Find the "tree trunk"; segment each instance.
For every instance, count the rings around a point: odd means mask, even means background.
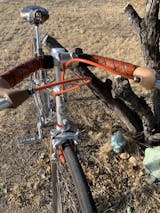
[[[139,39],[140,44],[144,59],[145,65],[156,70],[157,76],[158,79],[160,76],[160,58],[159,45],[160,27],[160,23],[158,18],[159,10],[159,0],[146,0],[146,10],[145,14],[143,18],[141,18],[132,6],[132,5],[128,4],[125,9],[125,12],[128,16],[130,20]],[[152,91],[152,100],[154,112],[154,118],[156,122],[156,131],[159,132],[160,130],[160,92],[157,88]]]

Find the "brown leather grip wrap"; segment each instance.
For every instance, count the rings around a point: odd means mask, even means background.
[[[12,68],[1,74],[0,73],[0,78],[1,78],[7,81],[11,87],[15,86],[17,84],[22,81],[22,80],[30,75],[30,74],[43,67],[43,59],[41,58],[32,58],[24,63],[16,66]]]
[[[9,84],[4,78],[3,80],[0,76],[0,88],[8,88],[9,90],[10,86]]]
[[[105,66],[107,66],[111,68],[116,72],[117,72],[117,75],[128,76],[133,77],[133,74],[134,70],[139,66],[135,65],[121,61],[110,58],[100,56],[96,55],[89,55],[91,56],[91,60],[92,60],[97,63],[101,64]]]
[[[8,98],[6,99],[10,102],[10,106],[14,108],[15,108],[21,104],[27,99],[28,99],[30,95],[29,91],[25,89],[21,90],[17,90],[11,89],[1,88],[0,91],[0,97],[3,97]]]

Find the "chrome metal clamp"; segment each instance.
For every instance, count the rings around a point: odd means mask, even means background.
[[[57,149],[60,146],[66,141],[69,140],[73,140],[76,146],[77,145],[78,145],[80,141],[78,137],[79,132],[66,131],[64,132],[57,130],[56,130],[52,132],[51,130],[51,137],[52,141],[53,149]]]
[[[54,60],[54,64],[57,65],[62,65],[63,67],[63,64],[70,60],[74,58],[77,58],[78,57],[75,52],[71,51],[67,51],[67,53],[64,48],[52,48],[52,49],[51,53]]]
[[[55,161],[56,161],[56,151],[62,144],[68,140],[73,140],[74,144],[77,145],[81,142],[80,141],[78,137],[79,132],[65,131],[64,132],[61,130],[54,130],[56,131],[51,131],[51,136],[53,151],[52,156],[52,160]]]

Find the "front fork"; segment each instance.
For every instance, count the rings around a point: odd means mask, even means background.
[[[65,117],[64,115],[65,113],[65,104],[63,100],[62,99],[62,95],[57,95],[56,98],[56,112],[57,126],[56,130],[52,130],[50,131],[52,147],[53,152],[52,155],[52,160],[55,161],[56,161],[56,154],[57,150],[61,151],[62,144],[66,142],[66,141],[70,141],[74,143],[74,144],[76,147],[79,143],[78,132],[76,132],[72,131],[70,125],[68,121]],[[61,81],[61,74],[60,69],[57,65],[56,69],[55,67],[56,81]],[[61,86],[58,86],[54,88],[55,93],[56,92],[60,92],[61,90]]]

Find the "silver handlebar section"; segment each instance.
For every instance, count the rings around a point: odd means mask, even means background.
[[[156,80],[154,88],[160,89],[160,80]]]
[[[5,109],[11,107],[11,103],[9,102],[7,98],[0,98],[0,111]]]

